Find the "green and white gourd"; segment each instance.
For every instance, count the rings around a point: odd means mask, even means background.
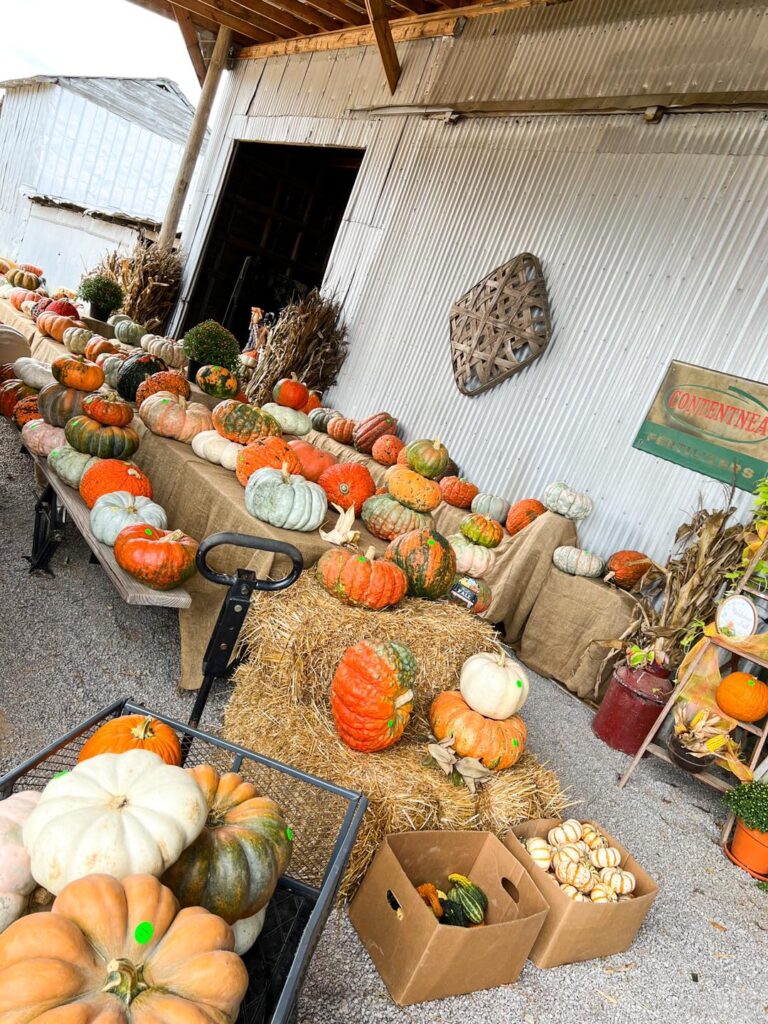
[[[457,572],[460,576],[465,574],[477,579],[484,578],[494,567],[496,554],[494,550],[474,543],[461,534],[453,534],[446,538],[455,552],[457,565]]]
[[[248,480],[245,492],[245,504],[248,511],[255,518],[279,528],[308,532],[316,530],[324,521],[327,511],[327,498],[325,492],[318,484],[305,480],[302,476],[289,474],[281,470],[265,467],[255,471]]]
[[[543,504],[551,511],[575,521],[583,520],[592,513],[594,506],[592,499],[586,494],[576,491],[567,484],[562,482],[558,482],[549,485],[546,489],[542,498]]]
[[[309,417],[300,411],[281,406],[276,403],[267,403],[262,406],[263,411],[273,416],[279,423],[284,433],[301,436],[308,433],[312,428]]]
[[[222,466],[234,472],[237,462],[237,458],[244,446],[223,437],[215,430],[201,432],[192,439],[192,448],[195,454],[209,462]]]
[[[593,578],[601,577],[605,570],[605,561],[601,557],[586,550],[571,546],[560,546],[555,549],[552,556],[553,564],[561,571],[571,575]]]
[[[179,369],[187,366],[187,358],[183,349],[183,343],[167,337],[151,334],[145,334],[141,339],[140,346],[144,351],[163,359],[169,368]]]
[[[113,354],[109,354],[103,361],[101,365],[103,370],[106,384],[112,389],[116,389],[117,383],[117,377],[120,369],[124,364],[125,360]]]
[[[127,321],[131,321],[131,317],[125,314],[121,313],[114,313],[108,318],[107,322],[109,325],[114,327],[121,322]]]
[[[109,546],[113,546],[120,532],[126,527],[145,523],[158,529],[165,530],[168,524],[166,513],[162,507],[148,498],[134,495],[126,491],[116,491],[101,496],[95,503],[90,513],[90,527],[96,539]]]
[[[496,521],[503,525],[505,522],[510,509],[510,504],[503,498],[495,494],[481,492],[475,496],[471,504],[471,512],[479,514]]]
[[[48,454],[47,461],[49,465],[60,479],[69,486],[75,489],[79,488],[80,481],[86,469],[101,460],[97,457],[81,453],[68,445],[64,445],[54,449]]]
[[[49,384],[54,383],[55,379],[52,374],[49,364],[40,361],[30,357],[20,357],[14,361],[14,372],[17,378],[30,387],[40,390]]]
[[[86,346],[96,333],[86,328],[78,327],[69,327],[64,331],[63,338],[63,343],[66,349],[73,354],[84,354]]]
[[[121,343],[134,347],[140,346],[141,340],[147,332],[146,327],[130,320],[121,320],[114,325],[115,337]]]

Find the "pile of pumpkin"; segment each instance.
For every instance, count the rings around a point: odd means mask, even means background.
[[[248,985],[248,973],[240,957],[254,944],[262,928],[268,903],[291,858],[293,835],[277,805],[236,772],[221,774],[209,764],[182,769],[179,738],[169,726],[141,715],[114,718],[97,730],[83,746],[76,766],[55,776],[42,791],[20,791],[0,802],[0,988],[5,1018],[29,1020],[66,1014],[74,1002],[86,1018],[122,1019],[138,996],[134,1009],[160,1022],[215,1018],[221,1024],[234,1024]],[[50,912],[32,912],[54,897]]]
[[[457,758],[473,758],[490,771],[499,771],[513,766],[524,753],[528,730],[518,713],[528,697],[529,681],[522,667],[502,652],[475,654],[465,661],[460,672],[459,689],[443,691],[435,697],[430,707],[429,720],[433,734],[439,742],[449,741]],[[402,738],[413,711],[413,686],[417,670],[415,658],[407,645],[390,641],[376,643],[362,642],[347,649],[338,664],[331,685],[331,710],[339,738],[352,750],[368,753],[386,750]]]
[[[603,904],[632,899],[637,882],[633,873],[621,867],[622,853],[618,848],[612,847],[593,823],[569,819],[549,830],[547,838],[531,837],[525,841],[525,848],[536,865],[549,874],[565,895],[577,902]]]
[[[90,512],[90,527],[97,540],[114,548],[115,561],[141,584],[165,591],[177,587],[194,574],[197,542],[178,530],[169,531],[166,511],[154,501],[151,481],[129,458],[138,449],[139,437],[131,425],[134,408],[116,392],[97,390],[104,385],[104,369],[82,355],[60,356],[51,366],[24,357],[13,364],[13,372],[39,390],[33,395],[34,406],[25,410],[17,389],[0,390],[0,411],[7,415],[5,404],[13,401],[12,416],[21,429],[23,443],[33,454],[46,458],[50,467],[65,484],[78,490]],[[126,370],[119,383],[124,394],[135,394],[144,383],[141,371],[143,354],[137,355],[137,364],[124,363]]]

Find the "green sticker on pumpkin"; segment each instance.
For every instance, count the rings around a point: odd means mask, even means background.
[[[153,533],[152,529],[150,528],[146,528],[144,532],[145,532],[145,535],[151,537]]]
[[[68,770],[62,770],[53,776],[53,779],[56,779],[68,774],[69,774]]]
[[[387,723],[388,728],[392,729],[394,725],[394,720],[389,720]]]
[[[516,682],[516,686],[519,688],[523,688],[523,684],[522,680],[518,679]]]
[[[434,539],[429,539],[427,542],[428,546],[434,546],[435,542]]]
[[[517,748],[519,745],[519,743],[517,739],[513,739],[512,743],[513,747]]]
[[[140,944],[146,944],[152,939],[154,932],[154,927],[151,922],[143,921],[137,925],[134,934],[135,941]]]
[[[292,829],[290,827],[286,827],[285,833],[286,837],[289,841],[293,841],[294,834]]]
[[[755,684],[755,679],[751,679],[748,681],[748,685],[750,686],[754,686]]]

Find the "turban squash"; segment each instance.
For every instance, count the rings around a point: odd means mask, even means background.
[[[337,667],[331,686],[331,700],[333,717],[341,740],[350,748],[365,752],[374,752],[387,749],[401,738],[411,714],[413,703],[412,685],[416,675],[416,662],[410,650],[404,645],[395,642],[383,641],[376,644],[361,642],[347,649]]]
[[[218,915],[230,924],[258,913],[272,897],[278,880],[290,863],[292,849],[289,831],[278,804],[259,793],[254,785],[233,771],[220,775],[212,765],[202,765],[186,770],[203,792],[207,807],[207,819],[200,834],[165,873],[162,880],[173,892],[183,907],[202,907]]]
[[[405,596],[408,584],[407,577],[400,567],[387,559],[375,559],[375,549],[371,547],[362,555],[345,548],[334,548],[325,552],[318,561],[316,571],[317,577],[324,589],[345,604],[378,610],[395,605]]]
[[[502,770],[515,764],[524,752],[527,733],[523,720],[517,714],[501,721],[487,718],[470,708],[459,691],[444,691],[435,698],[430,709],[430,723],[435,737],[440,741],[452,736],[454,749],[459,756],[477,758],[488,770]]]
[[[0,989],[5,1019],[21,1022],[47,1019],[76,1022],[103,1021],[112,1024],[177,1024],[207,1022],[233,1024],[248,987],[248,973],[240,957],[233,952],[234,938],[231,928],[222,919],[200,907],[180,910],[174,894],[151,875],[133,875],[121,881],[106,874],[91,874],[70,883],[57,897],[50,913],[29,915],[17,921],[0,936]],[[151,924],[149,939],[144,939],[140,925]]]

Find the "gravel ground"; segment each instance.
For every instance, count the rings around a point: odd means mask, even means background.
[[[377,973],[343,912],[332,915],[305,979],[299,1017],[302,1024],[445,1024],[458,1020],[477,1023],[517,1020],[527,1024],[558,1024],[577,1020],[603,1024],[644,1024],[674,1020],[680,1024],[755,1024],[768,1019],[768,898],[750,878],[727,862],[717,843],[724,812],[715,792],[660,762],[645,763],[623,792],[615,784],[628,759],[600,743],[589,730],[591,711],[549,680],[535,678],[525,714],[532,751],[553,765],[576,804],[575,814],[594,818],[621,839],[662,887],[653,909],[631,950],[611,958],[544,971],[528,963],[516,985],[458,998],[400,1009],[392,1004]],[[176,692],[178,632],[175,612],[131,607],[120,601],[98,566],[89,565],[87,548],[71,528],[52,565],[57,577],[30,576],[22,556],[30,550],[34,499],[31,463],[20,455],[17,432],[6,422],[0,423],[0,533],[5,539],[0,575],[3,620],[0,629],[0,770],[5,770],[115,698],[126,695],[183,720],[191,709],[193,695]],[[220,719],[226,693],[218,692],[209,703],[203,723],[214,731]]]

